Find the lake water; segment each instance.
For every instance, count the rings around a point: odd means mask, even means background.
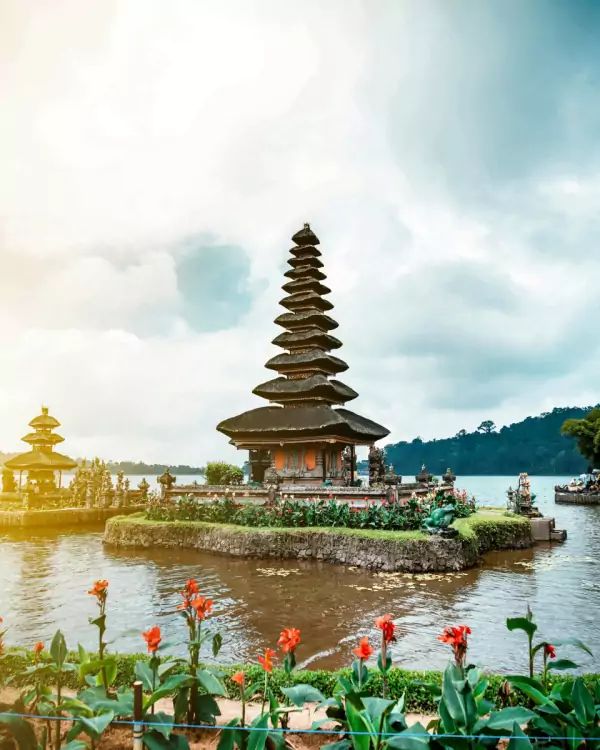
[[[541,511],[556,518],[556,527],[568,529],[565,544],[541,545],[532,550],[488,554],[482,566],[462,573],[429,575],[383,574],[313,562],[245,560],[186,550],[118,551],[103,548],[101,530],[3,533],[0,537],[0,612],[9,628],[7,642],[31,646],[38,640],[48,641],[59,626],[72,647],[79,641],[93,648],[96,634],[87,621],[94,613],[93,600],[85,593],[97,577],[110,580],[108,635],[113,650],[143,651],[141,631],[156,623],[167,632],[173,651],[182,651],[183,623],[174,611],[179,600],[177,592],[187,578],[197,577],[203,593],[215,600],[215,615],[207,627],[222,631],[224,642],[221,660],[231,663],[255,659],[262,648],[274,645],[281,627],[293,626],[302,629],[303,643],[298,655],[303,664],[314,668],[346,665],[359,637],[376,634],[371,624],[376,616],[390,611],[398,624],[398,640],[393,649],[394,663],[411,668],[444,667],[449,651],[435,639],[445,624],[468,623],[472,628],[470,656],[484,666],[503,672],[526,667],[523,635],[506,631],[505,617],[523,614],[528,603],[536,616],[542,634],[551,640],[576,635],[600,655],[600,507],[554,505],[553,486],[571,477],[532,477],[532,488]],[[516,484],[516,477],[460,477],[456,485],[473,493],[481,504],[504,504],[506,488]],[[561,650],[589,670],[600,671],[600,659],[566,649]]]

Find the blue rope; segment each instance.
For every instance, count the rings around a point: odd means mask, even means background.
[[[400,734],[407,738],[419,738],[430,737],[444,739],[448,738],[465,739],[478,739],[483,738],[500,740],[510,738],[512,734],[492,735],[480,733],[476,735],[460,734],[439,734],[431,735],[426,732],[377,732],[323,729],[309,729],[279,728],[259,727],[178,723],[172,722],[160,722],[124,720],[114,720],[110,723],[117,725],[156,727],[168,727],[180,729],[197,729],[215,731],[231,730],[238,731],[279,732],[293,734],[306,734],[323,735],[342,734],[349,736],[394,736]],[[27,713],[7,712],[0,712],[0,722],[6,717],[12,717],[43,720],[77,722],[78,717],[56,716],[47,716]],[[587,737],[583,736],[565,737],[549,735],[538,736],[532,735],[526,735],[527,739],[541,741],[550,739],[562,741],[598,741],[598,737]]]

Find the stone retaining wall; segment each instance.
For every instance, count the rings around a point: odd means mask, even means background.
[[[593,505],[600,505],[600,493],[587,493],[555,492],[555,502],[561,504]]]
[[[343,530],[337,531],[309,529],[270,530],[195,522],[153,522],[138,518],[114,518],[107,522],[104,537],[105,544],[125,548],[147,548],[156,547],[196,549],[249,558],[312,559],[384,571],[429,572],[458,571],[476,564],[481,553],[492,549],[523,548],[532,546],[531,532],[529,523],[502,524],[502,534],[477,533],[477,527],[473,528],[475,535],[470,539],[446,539],[421,535],[417,537],[398,532],[364,533]]]
[[[68,508],[37,510],[24,510],[0,511],[0,528],[43,527],[50,527],[104,523],[111,517],[137,513],[145,506],[137,506],[123,508]]]

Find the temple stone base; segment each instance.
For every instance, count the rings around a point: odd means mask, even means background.
[[[592,505],[600,505],[600,493],[578,492],[555,492],[555,502],[561,504]]]
[[[247,558],[313,560],[383,571],[417,573],[457,571],[474,566],[485,552],[506,549],[524,549],[532,547],[531,526],[523,519],[517,518],[509,520],[500,516],[499,522],[484,514],[479,523],[473,523],[470,537],[449,539],[412,532],[379,532],[344,529],[290,529],[272,530],[198,522],[170,522],[148,521],[142,515],[126,518],[114,518],[106,523],[104,539],[106,545],[122,548],[151,548],[194,549]]]

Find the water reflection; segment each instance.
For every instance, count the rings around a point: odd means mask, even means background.
[[[114,639],[113,648],[142,651],[141,630],[155,623],[168,630],[172,650],[181,652],[185,625],[176,612],[179,588],[188,577],[198,578],[203,593],[214,599],[216,617],[207,627],[219,627],[225,637],[222,658],[229,662],[254,660],[261,649],[273,644],[281,627],[294,625],[302,630],[304,643],[299,656],[311,667],[335,667],[347,662],[359,636],[374,634],[371,625],[376,615],[391,611],[398,622],[398,641],[394,648],[395,662],[413,669],[445,665],[447,650],[435,638],[446,623],[466,622],[473,628],[472,657],[490,668],[508,670],[524,666],[524,646],[518,634],[509,634],[504,627],[505,616],[523,613],[529,602],[546,637],[579,636],[598,651],[600,646],[598,565],[597,544],[600,537],[600,508],[553,506],[549,508],[557,517],[557,525],[568,528],[569,537],[566,545],[488,555],[484,566],[456,574],[418,575],[376,573],[315,562],[246,560],[187,550],[123,551],[102,548],[100,529],[37,533],[17,532],[0,536],[0,611],[9,625],[8,642],[30,645],[41,639],[47,641],[59,626],[73,647],[77,641],[93,648],[95,635],[86,620],[95,613],[94,601],[85,593],[95,578],[110,579],[109,638]],[[548,481],[544,496],[533,480],[540,507],[548,502]],[[575,659],[588,668],[595,666],[593,657]]]

